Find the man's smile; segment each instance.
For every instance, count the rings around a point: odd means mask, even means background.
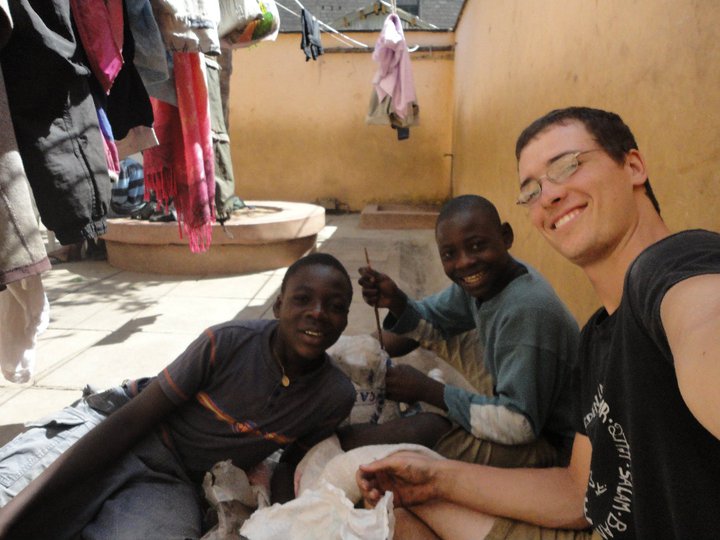
[[[560,217],[560,218],[551,225],[551,228],[555,230],[561,228],[565,225],[571,221],[576,217],[582,212],[582,208],[577,208]]]

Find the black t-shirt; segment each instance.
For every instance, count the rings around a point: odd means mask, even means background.
[[[581,409],[576,417],[578,432],[588,435],[592,444],[591,474],[586,494],[585,511],[594,528],[604,538],[688,539],[692,540],[720,538],[720,442],[699,423],[687,408],[679,391],[672,358],[660,317],[660,306],[665,293],[676,283],[693,276],[720,272],[720,235],[696,229],[673,235],[648,248],[636,259],[626,276],[622,300],[618,310],[610,316],[603,308],[593,315],[582,332],[580,365],[573,375]]]

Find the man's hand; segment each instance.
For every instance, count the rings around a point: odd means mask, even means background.
[[[410,404],[420,401],[433,405],[442,409],[447,410],[444,400],[444,384],[429,377],[410,365],[399,364],[388,368],[386,378],[386,398],[396,401]]]
[[[360,277],[358,282],[362,288],[362,293],[364,301],[371,306],[389,309],[397,318],[401,315],[405,308],[407,303],[407,297],[404,293],[389,276],[376,271],[367,266],[359,269]]]
[[[374,507],[386,491],[392,491],[394,495],[394,506],[409,506],[421,503],[437,498],[436,473],[436,466],[443,461],[410,451],[403,451],[366,465],[361,465],[356,474],[356,480],[362,494],[366,507]]]

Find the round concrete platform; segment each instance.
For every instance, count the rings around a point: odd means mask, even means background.
[[[191,253],[186,238],[180,238],[178,222],[160,223],[125,218],[108,220],[108,232],[102,237],[106,244],[109,264],[125,270],[173,275],[210,275],[250,273],[288,266],[298,258],[314,249],[318,233],[325,225],[325,209],[311,204],[276,201],[245,201],[248,208],[237,212],[221,226],[218,222],[212,226],[212,242],[209,250],[202,253]]]

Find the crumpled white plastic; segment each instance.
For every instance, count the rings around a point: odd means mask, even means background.
[[[296,484],[298,488],[296,495],[302,497],[306,491],[315,490],[324,483],[328,483],[336,487],[354,504],[361,500],[361,493],[356,481],[356,473],[360,465],[370,463],[401,451],[412,451],[438,459],[444,459],[441,455],[426,447],[411,443],[370,445],[359,447],[349,451],[336,453],[340,446],[336,436],[333,436],[312,447],[298,465],[296,472],[300,471],[301,476]]]
[[[439,454],[423,446],[411,444],[368,445],[345,452],[341,449],[337,436],[332,436],[314,446],[297,466],[295,480],[296,499],[286,503],[269,506],[269,493],[267,478],[267,461],[248,475],[228,461],[217,463],[205,477],[203,484],[206,497],[218,514],[219,525],[204,536],[202,540],[237,540],[238,532],[250,540],[392,540],[394,528],[392,493],[386,493],[374,509],[354,508],[361,500],[361,493],[356,481],[356,472],[361,464],[366,464],[399,451],[410,450],[443,460]]]
[[[276,504],[270,507],[256,511],[242,526],[240,534],[252,540],[392,540],[394,532],[394,518],[391,492],[387,492],[373,509],[357,509],[340,489],[323,480],[316,489],[308,490],[299,497],[285,504]]]
[[[239,529],[246,519],[258,508],[264,508],[270,505],[270,482],[274,461],[271,457],[252,469],[248,474],[242,469],[233,465],[231,460],[227,460],[216,463],[205,475],[202,484],[206,500],[217,513],[218,523],[201,538],[205,540],[222,540],[237,539]]]

